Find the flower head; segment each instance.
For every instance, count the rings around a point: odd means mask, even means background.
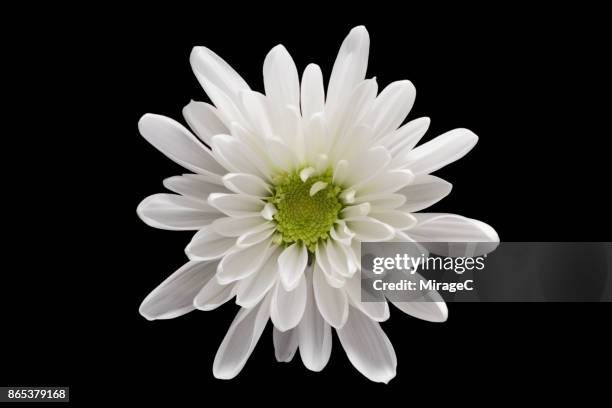
[[[467,129],[455,129],[417,147],[429,124],[429,118],[419,118],[402,125],[415,100],[415,89],[410,81],[393,82],[379,93],[376,79],[365,79],[370,41],[364,26],[352,29],[340,48],[325,92],[321,70],[316,64],[307,65],[300,80],[295,64],[284,46],[273,47],[263,63],[265,94],[254,91],[227,63],[206,47],[195,47],[190,58],[195,75],[213,103],[190,102],[182,113],[196,136],[174,120],[159,115],[145,114],[139,122],[140,133],[152,144],[171,159],[194,173],[165,179],[164,185],[176,194],[156,194],[145,199],[137,209],[142,221],[157,228],[198,231],[185,250],[190,260],[145,298],[139,312],[149,320],[174,318],[195,309],[211,310],[232,299],[241,307],[217,353],[212,371],[217,378],[232,378],[240,372],[270,318],[274,326],[273,337],[278,361],[290,361],[298,348],[304,365],[315,372],[324,368],[331,354],[331,328],[335,329],[348,358],[358,370],[373,381],[387,382],[395,375],[396,361],[394,349],[378,323],[389,318],[388,302],[360,302],[359,252],[362,241],[498,241],[495,231],[484,223],[456,215],[418,213],[450,193],[450,183],[428,174],[465,155],[475,144],[478,138]],[[430,321],[445,321],[448,309],[438,293],[423,293],[431,302],[392,302],[400,309],[413,316]]]

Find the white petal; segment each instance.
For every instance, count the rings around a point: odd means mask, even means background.
[[[373,381],[387,383],[395,376],[397,363],[395,352],[389,340],[380,327],[378,323],[374,322],[355,308],[351,308],[349,314],[349,319],[342,329],[337,330],[338,336],[343,347],[349,359],[356,369],[369,379]]]
[[[316,171],[316,169],[312,167],[307,167],[303,169],[302,169],[299,174],[301,180],[305,183],[311,175],[312,176]]]
[[[261,227],[250,231],[240,236],[236,242],[236,245],[240,247],[247,247],[253,245],[270,238],[275,231],[275,224],[270,222]]]
[[[330,231],[331,238],[345,245],[349,245],[354,235],[346,225],[345,221],[338,220],[334,226]]]
[[[263,228],[267,221],[258,215],[254,215],[256,216],[241,218],[224,217],[216,219],[211,225],[214,231],[221,235],[229,237],[238,237],[254,229]]]
[[[453,214],[431,213],[412,214],[417,218],[418,224],[409,231],[410,237],[418,242],[424,243],[429,250],[437,255],[450,256],[481,256],[494,250],[499,245],[499,237],[493,228],[480,221]],[[473,245],[469,243],[478,243]]]
[[[241,306],[247,308],[252,308],[264,297],[277,281],[278,275],[278,265],[277,261],[282,249],[278,247],[262,266],[259,271],[244,279],[238,282],[236,288],[236,303]]]
[[[365,202],[360,204],[345,207],[341,212],[344,218],[348,218],[368,215],[370,211],[371,207],[369,202]]]
[[[353,233],[355,233],[356,238],[362,241],[369,242],[385,241],[391,239],[395,233],[393,228],[373,218],[365,216],[367,217],[358,217],[345,220],[348,226]]]
[[[398,166],[409,169],[416,175],[423,174],[427,174],[439,169],[457,160],[465,155],[474,147],[477,142],[478,138],[475,134],[466,129],[454,129],[439,136],[432,140],[417,147],[409,152],[398,161]]]
[[[139,310],[140,314],[149,320],[162,319],[169,319],[177,317],[194,310],[193,299],[203,286],[207,284],[214,276],[217,264],[216,262],[196,262],[190,261],[175,272],[165,280],[146,297],[140,306]]]
[[[215,193],[209,195],[208,202],[211,206],[231,217],[252,217],[258,215],[264,206],[264,202],[257,198],[240,194],[227,194]]]
[[[210,193],[217,192],[227,192],[226,188],[200,175],[190,175],[188,176],[176,176],[164,179],[163,184],[166,188],[176,193],[198,200],[206,201]]]
[[[322,317],[332,326],[336,328],[340,328],[345,324],[348,317],[349,308],[347,296],[344,290],[332,287],[328,283],[323,273],[319,268],[315,268],[313,276],[313,287],[314,295],[318,309]]]
[[[237,137],[226,135],[217,135],[212,138],[213,153],[217,160],[225,166],[230,172],[237,173],[241,173],[254,174],[268,180],[267,173],[263,172],[261,168],[256,161],[257,155],[253,152],[251,148],[237,138]]]
[[[245,116],[249,121],[254,132],[259,138],[261,140],[273,136],[274,132],[272,126],[272,115],[269,98],[259,92],[251,91],[243,91],[240,95],[242,105],[244,108]]]
[[[264,206],[264,207],[260,213],[261,216],[265,219],[269,221],[273,220],[274,216],[277,212],[277,210],[274,204],[267,202]]]
[[[294,151],[285,141],[278,139],[268,139],[266,142],[266,150],[269,158],[274,161],[275,166],[282,171],[289,172],[295,169],[298,163],[298,161]]]
[[[298,285],[306,267],[308,260],[308,249],[302,244],[295,243],[286,248],[278,258],[278,264],[280,277],[282,284],[287,291],[291,291]]]
[[[301,106],[302,116],[309,119],[312,115],[323,112],[324,108],[324,100],[325,98],[322,73],[320,67],[315,64],[309,64],[304,71],[302,76],[301,91]]]
[[[419,301],[405,302],[391,302],[400,310],[407,314],[420,319],[432,322],[443,322],[447,320],[448,316],[448,309],[442,297],[436,291],[430,290],[432,291],[421,291]],[[424,278],[420,277],[417,278],[413,277],[414,280],[418,282]]]
[[[405,211],[393,210],[383,210],[381,211],[377,211],[370,213],[370,217],[374,218],[396,229],[401,230],[405,230],[411,228],[416,225],[417,221],[415,217],[409,213]]]
[[[271,303],[271,318],[275,327],[282,331],[291,329],[297,326],[302,318],[305,309],[307,293],[306,290],[306,280],[303,274],[302,274],[294,291],[286,291],[281,283],[277,282],[275,289],[273,289]]]
[[[372,320],[379,322],[388,320],[390,313],[388,304],[385,298],[381,297],[380,301],[361,301],[361,287],[362,281],[360,276],[357,273],[355,276],[347,280],[344,288],[352,306],[353,307],[358,309]]]
[[[208,311],[213,310],[229,301],[234,295],[233,289],[234,285],[232,284],[226,285],[222,285],[218,283],[217,279],[211,279],[199,292],[193,300],[193,306],[198,309],[204,311]]]
[[[333,271],[337,274],[345,278],[352,276],[352,272],[350,268],[350,264],[347,258],[345,250],[343,248],[343,244],[338,241],[334,240],[329,240],[324,244],[325,248],[325,253],[327,254],[327,258]]]
[[[271,195],[270,186],[260,178],[252,174],[238,173],[228,173],[223,178],[223,184],[229,189],[234,192],[262,198],[267,197]]]
[[[369,196],[361,196],[356,199],[357,202],[368,202],[370,205],[372,211],[377,211],[391,209],[395,209],[402,206],[407,200],[406,196],[399,193],[395,194],[376,194]]]
[[[396,170],[392,171],[386,171],[369,180],[368,182],[357,188],[358,193],[358,197],[365,195],[379,195],[393,193],[412,183],[414,179],[414,174],[409,170]]]
[[[293,329],[283,332],[274,327],[273,330],[273,341],[276,360],[280,362],[290,362],[293,358],[297,350],[299,337],[297,329],[293,330]]]
[[[338,288],[342,287],[345,283],[345,279],[341,276],[335,273],[329,261],[327,253],[324,246],[317,244],[315,252],[315,257],[316,263],[314,266],[315,269],[320,268],[329,284],[333,287]]]
[[[194,47],[191,53],[190,58],[191,65],[193,70],[204,89],[214,103],[218,104],[211,93],[211,87],[214,87],[236,102],[240,91],[246,89],[250,89],[248,85],[234,69],[216,54],[212,51],[205,47]]]
[[[323,113],[317,113],[308,118],[304,118],[304,135],[303,137],[305,149],[305,159],[312,164],[314,164],[319,154],[324,153],[328,153],[331,143],[330,137],[327,137],[327,132],[324,115]]]
[[[406,204],[400,209],[410,212],[416,212],[429,207],[439,201],[450,193],[453,185],[433,175],[420,175],[415,177],[412,183],[397,192],[406,197]]]
[[[381,173],[387,164],[391,161],[391,157],[388,151],[383,146],[378,146],[365,152],[355,160],[349,161],[349,165],[348,176],[346,181],[346,185],[350,186],[354,189],[367,183]]]
[[[416,95],[416,91],[413,85],[410,81],[404,80],[394,82],[388,85],[377,97],[371,112],[371,123],[375,132],[375,139],[378,139],[396,130],[405,119],[413,105]]]
[[[203,261],[217,259],[225,255],[236,244],[236,239],[226,237],[215,232],[211,226],[206,226],[199,231],[192,239],[185,250],[190,260]]]
[[[263,264],[271,254],[270,246],[271,242],[267,240],[246,248],[241,248],[231,252],[224,257],[219,264],[216,277],[220,284],[225,284],[246,278],[260,269]]]
[[[346,151],[357,141],[359,134],[353,129],[361,124],[373,105],[377,94],[378,86],[375,79],[368,79],[360,83],[352,92],[350,96],[349,102],[342,112],[338,112],[330,118],[328,118],[330,133],[338,135],[334,152],[342,156],[346,157]],[[370,133],[366,140],[371,143],[373,133]]]
[[[182,112],[185,119],[195,134],[205,143],[209,146],[211,146],[211,137],[218,134],[228,134],[229,130],[219,117],[216,108],[207,103],[192,101],[184,107]]]
[[[316,181],[318,182],[313,183],[310,189],[309,194],[311,196],[313,196],[319,192],[327,187],[328,183],[320,181]]]
[[[275,105],[280,106],[291,105],[299,107],[300,93],[299,80],[296,65],[288,52],[283,45],[278,45],[269,52],[265,59],[263,68],[264,82],[266,96],[270,98]]]
[[[362,25],[352,29],[344,41],[340,49],[332,70],[328,87],[328,93],[326,101],[326,112],[336,112],[347,102],[353,90],[365,77],[367,66],[370,40],[366,29]]]
[[[142,220],[148,225],[157,228],[172,230],[197,230],[207,225],[220,216],[220,213],[205,202],[192,199],[184,196],[160,193],[145,198],[139,205],[137,209],[137,213]]]
[[[417,144],[427,131],[431,120],[427,117],[422,117],[413,120],[405,124],[395,131],[381,138],[379,142],[389,150],[393,156],[405,154],[411,150]]]
[[[304,364],[309,370],[316,371],[321,371],[325,367],[329,360],[331,353],[332,342],[331,329],[329,325],[321,316],[316,305],[314,297],[312,281],[312,272],[307,273],[307,298],[305,311],[301,321],[298,327],[300,356]]]
[[[225,379],[229,379],[233,378],[241,371],[258,341],[262,333],[269,318],[269,299],[267,296],[259,305],[252,309],[241,309],[232,323],[216,354],[213,366],[213,373],[216,378]]]
[[[139,131],[144,138],[162,153],[180,165],[196,173],[212,175],[221,175],[227,172],[216,160],[208,149],[192,134],[179,123],[171,119],[164,116],[152,114],[145,114],[140,120],[138,124]]]

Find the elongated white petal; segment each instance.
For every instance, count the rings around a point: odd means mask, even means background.
[[[217,135],[212,138],[213,153],[219,162],[223,164],[231,173],[240,173],[253,174],[267,180],[267,174],[263,168],[256,161],[257,156],[255,152],[238,138],[233,136],[225,135]]]
[[[380,327],[378,323],[374,322],[355,308],[351,308],[349,312],[349,318],[342,329],[337,330],[338,336],[343,347],[349,359],[355,368],[372,381],[387,383],[395,376],[397,363],[396,356],[390,341]]]
[[[233,378],[241,371],[257,343],[262,333],[269,318],[269,299],[267,296],[259,305],[251,309],[242,308],[238,313],[231,325],[216,354],[213,366],[213,373],[216,378],[225,379],[229,379]]]
[[[191,53],[190,58],[191,65],[193,70],[204,89],[214,103],[218,104],[214,97],[215,92],[211,92],[211,88],[214,87],[221,92],[236,102],[240,91],[246,89],[250,89],[248,85],[236,71],[220,57],[208,48],[204,47],[194,47]]]
[[[380,301],[361,301],[361,277],[357,274],[346,281],[344,288],[348,298],[352,307],[358,309],[372,320],[379,322],[385,321],[389,318],[390,314],[388,303],[387,303],[385,298],[381,296]]]
[[[348,317],[349,308],[347,296],[344,290],[332,287],[328,283],[322,271],[318,268],[315,268],[313,276],[313,286],[314,296],[319,311],[321,315],[332,327],[341,328],[345,323]]]
[[[247,308],[252,308],[263,299],[263,298],[278,280],[278,257],[282,251],[279,246],[272,254],[261,267],[259,271],[240,281],[236,285],[236,303],[241,306]]]
[[[368,196],[360,196],[355,200],[360,203],[363,202],[368,202],[370,205],[372,211],[377,211],[391,209],[395,209],[402,206],[407,200],[407,197],[399,192],[396,194],[375,194]]]
[[[306,267],[308,260],[308,249],[302,244],[295,243],[286,248],[278,258],[278,264],[281,283],[287,291],[291,291],[298,285]]]
[[[191,171],[202,174],[215,175],[223,175],[227,171],[216,160],[211,153],[202,143],[198,141],[194,135],[177,122],[164,116],[152,114],[145,114],[140,120],[138,124],[139,131],[144,138],[156,148],[172,160]]]
[[[299,79],[296,66],[290,55],[284,46],[278,45],[269,52],[265,59],[263,69],[265,92],[274,104],[280,106],[291,105],[299,107],[300,93]]]
[[[314,298],[312,268],[307,272],[307,299],[304,314],[298,327],[300,356],[304,364],[309,370],[316,371],[320,371],[325,367],[329,360],[331,353],[332,342],[331,329],[328,323],[324,320],[319,312]]]
[[[454,214],[432,213],[413,214],[417,219],[417,225],[407,231],[411,238],[418,242],[427,243],[425,246],[432,252],[438,255],[449,256],[481,256],[494,250],[499,245],[499,236],[493,228],[483,222]],[[478,245],[473,245],[469,243],[478,243]]]
[[[478,138],[475,134],[466,129],[454,129],[439,136],[434,139],[415,148],[400,159],[397,163],[398,167],[410,169],[415,175],[426,174],[433,172],[457,160],[465,155],[474,147],[477,142]]]
[[[348,175],[345,183],[353,189],[368,183],[369,180],[373,179],[382,172],[386,165],[391,161],[391,157],[388,151],[383,146],[379,146],[368,150],[354,160],[349,161]]]
[[[230,249],[234,247],[236,240],[235,238],[226,237],[215,232],[213,228],[209,225],[201,229],[192,239],[186,248],[186,253],[191,260],[202,261],[217,259],[225,255]]]
[[[234,295],[233,289],[235,285],[231,284],[227,285],[222,285],[218,283],[217,279],[211,279],[198,293],[196,297],[193,300],[193,306],[199,310],[206,311],[213,310],[229,301]]]
[[[453,185],[433,175],[420,175],[415,177],[412,183],[397,192],[406,197],[405,205],[401,208],[403,211],[416,212],[429,207],[439,201],[450,193]]]
[[[240,96],[246,119],[247,118],[254,133],[262,140],[266,138],[273,137],[274,134],[272,121],[273,123],[272,111],[269,98],[259,92],[251,91],[250,90],[241,92]]]
[[[328,88],[328,93],[326,101],[326,112],[337,112],[343,105],[347,103],[352,91],[365,77],[367,66],[369,51],[369,36],[367,31],[363,25],[352,29],[344,41],[340,49],[331,73]]]
[[[257,198],[240,194],[227,194],[215,193],[209,195],[208,200],[209,204],[223,213],[231,217],[252,217],[258,215],[264,206],[264,202]]]
[[[210,147],[211,145],[211,139],[214,135],[221,134],[228,134],[229,130],[218,116],[217,109],[208,103],[192,101],[184,107],[182,112],[185,119],[196,136]]]
[[[224,217],[216,219],[211,225],[214,231],[221,235],[229,237],[238,237],[253,230],[258,230],[265,227],[267,221],[258,215],[253,215],[255,216],[242,218]]]
[[[191,175],[189,176],[176,176],[164,179],[163,184],[166,188],[176,193],[198,200],[206,201],[209,194],[216,192],[227,192],[226,188],[220,185],[210,181],[204,177],[200,178],[196,175]]]
[[[166,194],[160,193],[145,198],[139,205],[137,209],[137,214],[146,224],[156,228],[171,230],[197,230],[207,225],[220,216],[220,213],[205,202],[183,196],[172,194]]]
[[[366,217],[358,217],[347,219],[347,225],[351,231],[355,234],[356,238],[362,241],[369,242],[385,241],[391,239],[395,233],[393,228],[373,218],[365,216]]]
[[[323,245],[318,244],[315,251],[315,255],[316,263],[314,266],[315,269],[320,269],[325,276],[328,283],[333,287],[337,288],[341,288],[345,283],[345,279],[334,271],[330,263],[326,252]]]
[[[315,64],[309,64],[304,71],[302,76],[301,91],[301,106],[302,116],[309,119],[312,115],[324,112],[324,104],[325,98],[322,71],[319,66]]]
[[[243,279],[258,271],[271,254],[270,246],[272,242],[266,240],[246,248],[240,248],[224,256],[218,266],[216,278],[222,284],[226,284]]]
[[[350,245],[352,239],[354,235],[346,225],[345,221],[338,220],[334,226],[330,231],[331,238],[339,242],[344,245]]]
[[[358,193],[357,197],[365,195],[369,196],[372,195],[378,195],[394,193],[411,183],[414,179],[414,174],[409,170],[395,170],[381,173],[364,184],[357,188]]]
[[[223,178],[223,183],[227,188],[236,193],[249,195],[261,198],[266,197],[271,195],[270,186],[260,178],[252,174],[238,173],[228,173]]]
[[[429,127],[430,121],[429,117],[423,117],[412,120],[395,131],[391,132],[380,139],[379,143],[386,147],[393,156],[402,156],[412,150],[424,135]]]
[[[358,142],[360,134],[354,130],[363,122],[370,110],[375,100],[378,87],[376,79],[369,79],[363,81],[355,87],[350,96],[350,101],[342,111],[327,118],[329,128],[332,134],[337,135],[334,148],[334,154],[345,158],[348,156],[347,151],[355,147],[360,147]],[[367,138],[362,139],[371,145],[373,133],[369,133]]]
[[[345,207],[341,212],[341,213],[344,218],[348,218],[368,215],[370,211],[371,207],[369,202],[365,202],[360,204]]]
[[[275,231],[275,224],[271,223],[268,223],[260,228],[252,230],[240,236],[236,242],[236,245],[240,247],[247,247],[258,243],[265,240],[269,239]]]
[[[297,326],[302,318],[305,309],[307,296],[306,287],[306,280],[304,275],[302,274],[295,289],[291,291],[285,290],[282,284],[278,282],[272,292],[271,305],[271,318],[275,327],[282,331],[291,329]]]
[[[329,240],[324,244],[327,257],[328,261],[333,271],[344,278],[352,276],[351,266],[347,258],[346,253],[342,248],[343,244],[338,241],[333,240]]]
[[[385,88],[376,99],[371,114],[371,122],[375,132],[375,139],[378,139],[389,134],[397,129],[404,120],[413,106],[416,94],[415,86],[409,81],[405,80],[403,81],[397,81],[392,83]]]
[[[439,293],[433,290],[422,290],[414,294],[416,301],[407,302],[391,302],[400,310],[407,314],[420,319],[432,322],[443,322],[447,320],[448,316],[448,308]],[[417,273],[409,278],[416,282],[423,280],[424,278]]]
[[[208,283],[214,276],[217,264],[216,262],[196,262],[190,261],[180,268],[165,280],[144,299],[139,309],[140,314],[149,320],[162,319],[169,319],[177,317],[194,310],[193,300],[202,287]]]
[[[278,362],[290,362],[293,358],[298,347],[298,342],[299,338],[297,329],[293,329],[283,332],[274,327],[273,330],[273,341],[275,352],[275,357]]]
[[[415,217],[409,213],[405,211],[393,210],[383,210],[370,213],[369,216],[378,220],[398,230],[404,230],[409,229],[416,225],[417,221]]]

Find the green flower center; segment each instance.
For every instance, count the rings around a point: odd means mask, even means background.
[[[338,218],[339,213],[343,206],[339,198],[341,188],[332,183],[332,175],[331,170],[321,175],[309,177],[304,183],[301,179],[298,171],[281,176],[275,184],[274,191],[270,201],[276,207],[277,211],[273,217],[277,224],[276,228],[278,233],[276,237],[277,243],[289,245],[296,242],[304,243],[311,253],[315,251],[316,245],[319,240],[326,240],[329,236],[329,232]],[[311,189],[317,191],[311,196]],[[328,183],[324,188],[322,183]]]

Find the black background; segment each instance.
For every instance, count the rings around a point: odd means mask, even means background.
[[[447,9],[440,5],[426,10],[405,4],[383,5],[377,2],[357,11],[357,4],[332,14],[332,4],[233,5],[221,11],[206,5],[177,12],[151,6],[132,12],[99,8],[60,10],[61,19],[39,14],[46,24],[37,27],[36,40],[18,50],[35,61],[17,65],[27,67],[29,78],[20,130],[11,131],[29,150],[7,180],[9,204],[25,215],[6,220],[12,226],[25,218],[8,236],[3,304],[3,360],[0,364],[2,385],[70,385],[73,403],[115,398],[194,401],[206,405],[215,394],[230,399],[248,397],[251,403],[294,403],[292,398],[361,397],[374,396],[387,403],[397,395],[408,403],[420,393],[426,396],[499,390],[499,398],[526,395],[534,390],[548,392],[586,390],[580,382],[609,361],[611,304],[450,304],[449,321],[441,325],[423,322],[393,310],[391,319],[382,325],[397,351],[398,375],[387,387],[371,383],[352,368],[336,338],[329,365],[320,374],[305,370],[297,355],[291,364],[275,363],[269,326],[240,375],[230,382],[213,379],[212,364],[216,350],[238,307],[228,304],[213,312],[195,312],[171,321],[148,322],[138,314],[138,306],[147,293],[186,261],[183,251],[192,233],[155,230],[139,221],[134,209],[144,197],[162,191],[162,179],[185,172],[138,136],[137,121],[143,113],[154,112],[181,120],[181,108],[191,100],[207,100],[190,69],[188,55],[194,45],[206,45],[227,60],[256,90],[263,90],[262,65],[267,51],[280,42],[288,48],[301,72],[309,62],[319,63],[327,79],[340,44],[353,25],[365,24],[372,38],[368,76],[376,76],[380,88],[395,80],[410,79],[417,88],[417,99],[409,118],[428,116],[433,120],[425,140],[456,127],[468,127],[481,137],[478,144],[465,158],[435,173],[454,184],[453,192],[431,211],[451,212],[483,220],[493,226],[504,241],[609,241],[609,131],[605,124],[609,108],[606,28],[599,10],[499,6],[495,8]],[[546,380],[554,380],[552,388],[543,385]]]

